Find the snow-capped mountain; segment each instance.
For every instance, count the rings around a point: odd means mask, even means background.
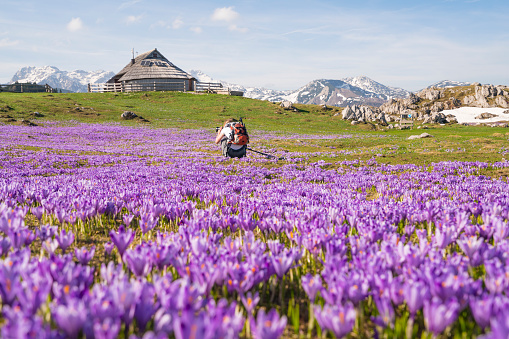
[[[428,88],[434,87],[437,88],[448,88],[462,86],[469,86],[473,84],[469,82],[463,82],[447,80],[443,80],[438,82],[437,82],[427,87]]]
[[[409,96],[410,92],[400,88],[389,87],[381,84],[365,76],[346,78],[339,80],[321,79],[312,81],[304,86],[296,90],[284,91],[273,90],[262,88],[246,87],[221,81],[216,81],[211,77],[200,71],[193,70],[189,73],[202,82],[220,82],[223,86],[235,90],[243,91],[245,97],[276,102],[288,100],[295,103],[312,104],[325,104],[331,106],[338,106],[342,107],[355,104],[361,104],[375,106],[379,106],[391,98],[405,98]]]
[[[344,78],[341,80],[351,85],[373,93],[379,94],[387,100],[391,98],[406,98],[409,96],[410,92],[401,88],[386,86],[375,81],[365,76],[360,76],[356,77],[352,77]]]
[[[45,66],[43,67],[24,67],[15,73],[10,83],[18,82],[23,83],[27,82],[41,84],[47,84],[54,88],[57,88],[74,92],[87,92],[87,83],[103,83],[107,81],[116,74],[115,73],[101,70],[89,72],[81,70],[67,71],[62,71],[53,66]]]

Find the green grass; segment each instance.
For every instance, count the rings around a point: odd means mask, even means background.
[[[334,114],[341,113],[342,107],[325,110],[316,105],[295,105],[298,112],[282,110],[278,104],[247,98],[221,95],[168,92],[138,92],[134,93],[73,93],[65,94],[33,93],[0,93],[0,123],[19,124],[22,119],[28,119],[37,124],[42,121],[75,121],[91,123],[119,123],[130,126],[143,124],[154,128],[210,129],[211,133],[229,117],[243,117],[249,131],[261,131],[304,134],[346,134],[354,136],[350,138],[288,140],[283,138],[266,140],[259,138],[252,140],[252,146],[292,152],[344,152],[334,160],[366,160],[376,157],[378,162],[391,164],[404,163],[425,164],[442,161],[478,161],[495,162],[504,159],[509,137],[509,129],[498,127],[451,125],[432,125],[428,130],[380,130],[379,126],[364,124],[354,126]],[[128,109],[145,118],[148,122],[138,120],[122,121],[119,116]],[[410,136],[425,132],[431,134],[433,138],[406,140]],[[312,160],[330,160],[327,155],[315,156]],[[33,115],[37,111],[44,116],[38,118]]]

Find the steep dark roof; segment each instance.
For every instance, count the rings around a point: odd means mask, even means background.
[[[108,81],[108,83],[128,81],[143,79],[194,79],[192,76],[173,64],[167,59],[156,49],[139,55],[132,61],[127,64],[124,68]]]

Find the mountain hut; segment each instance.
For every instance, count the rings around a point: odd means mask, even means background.
[[[139,55],[133,59],[119,72],[106,83],[101,86],[93,86],[98,88],[92,88],[89,84],[89,91],[98,92],[114,92],[147,91],[194,91],[196,86],[196,79],[172,63],[161,54],[156,48],[150,51]]]

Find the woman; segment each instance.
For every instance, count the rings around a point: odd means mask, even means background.
[[[233,139],[233,135],[234,131],[230,126],[231,123],[238,122],[238,120],[233,118],[229,118],[231,119],[226,120],[222,127],[218,131],[216,138],[215,143],[221,145],[222,154],[227,157],[234,158],[232,157],[240,158],[244,157],[246,154],[247,145],[240,145],[232,144],[231,141]]]

